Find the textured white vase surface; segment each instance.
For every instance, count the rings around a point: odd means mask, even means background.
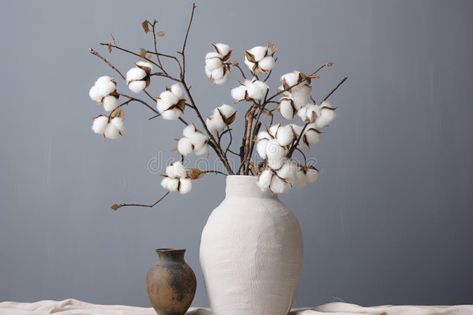
[[[270,192],[262,192],[256,184],[256,176],[227,176],[226,196],[222,203],[212,212],[202,233],[200,252],[200,259],[210,304],[214,315],[286,315],[290,309],[295,291],[297,287],[303,254],[302,237],[299,224],[293,213]]]

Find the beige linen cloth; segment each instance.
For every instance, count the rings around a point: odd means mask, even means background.
[[[100,305],[83,302],[73,299],[69,299],[61,301],[54,301],[48,300],[32,303],[0,302],[0,315],[41,315],[46,314],[69,315],[156,315],[153,309],[148,308],[114,305]],[[340,315],[358,315],[362,314],[369,315],[457,315],[473,314],[473,305],[441,306],[391,306],[391,305],[371,307],[364,307],[352,304],[336,302],[322,305],[317,307],[292,310],[289,315],[317,315],[321,314]],[[191,315],[211,315],[211,312],[206,309],[198,308],[193,308],[186,314]]]

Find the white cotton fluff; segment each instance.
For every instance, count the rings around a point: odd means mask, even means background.
[[[91,127],[94,133],[99,134],[103,134],[108,124],[108,117],[104,116],[99,116],[94,119]]]
[[[137,62],[136,61],[136,66],[141,68],[148,72],[149,73],[153,70],[153,66],[151,62],[145,60],[141,60]]]
[[[98,87],[98,93],[103,97],[112,93],[116,90],[116,85],[114,81],[104,81],[100,83],[96,83],[97,89]]]
[[[264,82],[262,81],[256,80],[249,83],[248,84],[246,89],[247,91],[248,97],[256,101],[262,101],[266,95],[267,90],[269,89],[268,85]]]
[[[279,177],[285,179],[289,184],[293,184],[296,180],[296,176],[297,164],[290,160],[287,160],[280,169],[276,172]]]
[[[161,181],[161,185],[164,189],[168,189],[168,185],[170,180],[172,180],[168,177],[164,177]]]
[[[121,134],[120,130],[113,125],[114,124],[109,123],[106,128],[104,132],[104,136],[109,139],[118,139],[121,135]]]
[[[266,55],[267,51],[267,47],[260,46],[256,46],[247,51],[253,56],[256,62],[258,62],[263,59]]]
[[[206,125],[209,130],[209,131],[213,133],[222,131],[225,127],[226,125],[222,117],[218,112],[216,115],[214,114],[206,118]]]
[[[213,83],[217,85],[221,85],[225,84],[228,80],[229,76],[229,71],[226,71],[223,77],[219,79],[213,79]]]
[[[180,155],[186,156],[193,152],[194,147],[192,143],[189,138],[185,137],[181,137],[183,138],[180,138],[177,144],[177,149]]]
[[[335,109],[329,102],[325,101],[320,106],[320,114],[316,120],[315,123],[318,128],[323,128],[327,126],[333,122],[336,117]]]
[[[268,190],[272,180],[273,174],[272,170],[268,169],[266,169],[259,175],[257,183],[258,187],[264,192]]]
[[[297,109],[299,109],[310,102],[310,97],[312,92],[312,88],[309,86],[304,84],[300,84],[300,85],[293,87],[290,92],[290,96],[291,96]]]
[[[292,129],[291,125],[286,125],[284,126],[280,126],[277,131],[276,136],[276,138],[278,142],[281,146],[286,146],[292,143],[295,139],[295,135]]]
[[[241,85],[237,87],[236,87],[231,90],[231,95],[233,99],[237,102],[244,100],[246,97],[246,90],[247,90],[245,85]]]
[[[236,112],[236,110],[230,105],[226,104],[222,104],[222,105],[218,107],[218,111],[223,117],[226,120],[233,116]]]
[[[104,110],[107,112],[110,112],[117,108],[119,106],[119,102],[117,98],[114,96],[109,95],[109,96],[104,97],[102,101],[103,103]]]
[[[110,122],[119,132],[123,132],[124,130],[124,119],[121,117],[114,117]]]
[[[280,100],[279,105],[279,111],[280,113],[283,117],[284,118],[288,120],[292,120],[294,117],[296,110],[292,99],[287,97],[285,97]]]
[[[287,192],[290,189],[291,185],[284,180],[277,176],[273,176],[271,181],[270,190],[275,194],[279,194]]]
[[[97,102],[98,103],[100,102],[103,96],[101,94],[97,86],[95,85],[94,85],[90,88],[89,92],[89,96],[92,100]]]
[[[191,191],[192,187],[192,183],[191,179],[185,178],[181,178],[179,181],[179,187],[178,189],[180,194],[185,194]]]
[[[260,139],[262,140],[258,140],[256,144],[256,150],[258,154],[262,159],[267,159],[266,150],[268,143],[269,140],[265,139]]]
[[[181,161],[176,161],[166,167],[166,175],[171,178],[186,178],[187,174],[186,170]]]
[[[182,136],[183,135],[185,137],[189,137],[195,133],[196,133],[196,129],[195,125],[191,124],[190,124],[183,128]]]
[[[217,52],[221,57],[225,57],[227,54],[231,53],[231,49],[229,45],[221,43],[217,43],[213,45]]]
[[[177,120],[182,115],[182,111],[176,108],[169,110],[167,110],[161,113],[161,117],[165,120]]]
[[[314,123],[317,118],[319,115],[319,108],[317,105],[311,104],[307,104],[299,109],[298,114],[297,112],[298,115],[304,122],[309,123]]]
[[[284,83],[289,86],[292,86],[298,83],[300,78],[300,72],[298,71],[292,71],[281,76],[280,80]]]
[[[145,89],[147,84],[146,81],[132,81],[128,83],[128,87],[131,91],[135,93],[139,93]]]
[[[317,169],[310,167],[309,167],[306,172],[307,183],[310,184],[314,183],[319,177],[319,172]]]
[[[147,73],[142,69],[138,67],[134,67],[130,69],[129,69],[126,74],[126,80],[128,84],[130,81],[134,81],[143,80],[147,75]]]
[[[180,84],[176,83],[176,84],[171,85],[170,90],[178,99],[182,99],[184,94],[183,91],[183,90]]]
[[[220,67],[216,69],[211,71],[211,79],[215,80],[219,80],[223,78],[225,74],[225,69],[224,67]]]
[[[275,59],[271,56],[267,56],[258,62],[258,64],[259,68],[263,70],[265,72],[269,72],[273,67],[275,63]]]
[[[308,180],[306,174],[306,172],[301,166],[297,167],[295,174],[295,179],[294,184],[296,187],[303,188],[309,185]]]
[[[220,58],[218,57],[214,57],[206,59],[205,63],[205,67],[209,70],[208,71],[212,72],[212,71],[223,67],[223,64]]]
[[[179,102],[179,98],[171,91],[167,90],[160,94],[159,99],[163,105],[163,108],[167,109],[168,108],[178,103]]]
[[[201,146],[195,146],[194,150],[194,154],[196,154],[198,156],[202,155],[206,155],[208,152],[208,146],[205,142],[205,144]]]
[[[320,141],[320,131],[317,131],[319,130],[315,128],[315,124],[309,124],[306,129],[304,133],[303,139],[305,144],[309,146],[312,145],[318,144]]]
[[[178,190],[179,184],[179,179],[175,178],[168,178],[168,181],[166,182],[167,186],[166,188],[171,192],[174,192]]]
[[[297,138],[301,134],[303,127],[296,124],[291,124],[291,127],[293,131]]]
[[[275,170],[279,169],[283,164],[287,153],[287,150],[282,147],[278,142],[276,139],[273,139],[268,141],[266,148],[266,154],[268,166],[272,169]]]

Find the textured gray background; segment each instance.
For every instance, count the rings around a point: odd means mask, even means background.
[[[238,52],[270,40],[278,42],[280,62],[275,69],[276,76],[294,69],[310,70],[324,61],[336,61],[335,67],[315,83],[315,94],[320,97],[345,73],[351,78],[332,101],[340,107],[338,119],[314,152],[322,171],[321,180],[312,187],[281,197],[299,216],[305,239],[305,260],[296,305],[314,305],[339,299],[362,304],[398,303],[445,304],[473,303],[473,228],[473,148],[472,105],[473,1],[250,1],[206,1],[200,3],[189,43],[189,76],[196,98],[206,114],[215,106],[230,101],[229,86],[212,88],[204,76],[202,62],[211,42],[226,41]],[[223,198],[223,177],[210,177],[195,185],[194,193],[170,199],[156,209],[126,209],[114,214],[108,207],[114,200],[151,202],[162,194],[158,176],[146,167],[159,157],[158,151],[172,148],[182,126],[161,120],[147,121],[148,112],[136,104],[127,109],[126,136],[117,142],[106,141],[89,130],[91,118],[101,112],[88,98],[87,91],[98,75],[111,73],[108,68],[87,53],[87,48],[107,40],[112,32],[123,46],[141,48],[147,40],[139,27],[142,19],[158,17],[166,34],[162,49],[173,52],[181,41],[191,3],[187,1],[30,1],[4,1],[0,2],[1,68],[0,146],[0,300],[28,301],[74,297],[92,302],[148,305],[143,283],[146,270],[154,261],[154,248],[165,246],[187,247],[187,259],[198,275],[199,285],[195,305],[207,305],[207,301],[198,262],[199,234],[212,208]],[[110,57],[125,70],[136,60],[115,53]],[[153,94],[157,94],[164,84],[155,85]]]

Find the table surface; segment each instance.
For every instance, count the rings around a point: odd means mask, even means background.
[[[0,302],[0,315],[40,315],[44,314],[69,315],[157,315],[152,308],[148,308],[118,305],[104,305],[92,304],[72,299],[60,301],[47,300],[31,303],[5,302]],[[353,304],[336,302],[313,307],[297,309],[290,312],[290,315],[316,315],[320,314],[341,315],[430,315],[473,315],[473,305],[437,306],[389,305],[368,307],[364,307]],[[212,314],[208,309],[200,308],[191,308],[187,314],[190,315],[210,315]]]

